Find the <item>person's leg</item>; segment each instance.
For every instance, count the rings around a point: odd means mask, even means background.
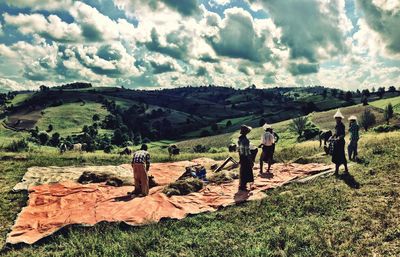
[[[354,157],[353,157],[355,161],[357,159],[358,155],[358,141],[355,141],[354,146],[354,151],[353,149],[354,153]]]
[[[334,172],[335,176],[338,176],[339,174],[339,169],[340,165],[339,164],[335,164],[335,174]]]
[[[143,168],[143,172],[142,187],[142,192],[144,196],[147,196],[149,193],[149,178],[146,171],[145,172],[145,168]]]
[[[353,151],[352,142],[350,142],[348,146],[348,154],[349,160],[352,160],[352,155]]]
[[[134,186],[135,188],[133,192],[135,194],[139,194],[141,191],[140,178],[139,169],[137,165],[135,163],[134,168]]]
[[[263,156],[261,152],[260,163],[260,169],[259,173],[262,174],[263,172],[263,162],[264,164],[263,160]]]
[[[347,160],[345,160],[343,164],[345,168],[345,173],[346,173],[350,172],[348,171]]]

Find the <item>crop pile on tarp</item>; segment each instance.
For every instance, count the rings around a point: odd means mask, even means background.
[[[300,178],[327,170],[330,166],[319,164],[275,164],[272,170],[274,175],[266,177],[259,176],[255,178],[254,191],[238,191],[238,180],[221,184],[209,184],[199,191],[185,195],[176,195],[169,197],[162,192],[164,186],[151,187],[149,196],[132,198],[128,197],[127,193],[133,191],[133,186],[114,187],[103,184],[80,184],[75,181],[70,181],[29,187],[29,199],[27,206],[23,208],[7,238],[7,242],[11,244],[23,243],[32,244],[66,226],[74,224],[82,224],[90,226],[102,221],[111,222],[122,222],[134,226],[157,222],[164,218],[182,219],[188,215],[217,210],[222,207],[249,200],[261,199],[266,196],[263,191],[280,186],[296,178]],[[166,185],[178,179],[187,166],[193,165],[193,162],[177,162],[173,163],[152,164],[151,172],[158,184]]]
[[[189,177],[190,178],[181,179],[171,183],[164,188],[163,193],[167,195],[167,196],[178,195],[185,195],[196,192],[200,191],[203,187],[204,184],[203,181],[197,178],[193,178]]]

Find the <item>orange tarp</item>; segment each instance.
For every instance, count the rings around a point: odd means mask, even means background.
[[[318,164],[275,164],[272,169],[273,176],[263,177],[257,176],[255,180],[255,188],[249,192],[238,191],[238,180],[220,185],[208,185],[199,192],[183,196],[176,196],[168,197],[162,193],[163,186],[154,187],[150,191],[150,195],[142,198],[128,198],[126,193],[133,190],[133,186],[115,187],[107,186],[103,184],[95,184],[83,185],[70,181],[53,184],[40,185],[30,188],[29,200],[28,204],[19,215],[6,241],[11,244],[22,243],[32,244],[66,226],[74,224],[93,225],[101,221],[114,222],[124,222],[130,225],[142,225],[158,221],[163,218],[169,218],[182,219],[188,215],[217,210],[222,207],[248,200],[260,199],[266,196],[262,191],[279,186],[293,179],[328,170],[330,166]],[[177,162],[179,163],[153,164],[152,173],[161,184],[167,184],[177,179],[189,162]]]

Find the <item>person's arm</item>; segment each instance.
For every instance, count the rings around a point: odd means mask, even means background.
[[[150,155],[149,153],[146,157],[146,171],[148,172],[150,168]]]
[[[278,142],[280,138],[278,134],[274,132],[275,142],[276,144]]]

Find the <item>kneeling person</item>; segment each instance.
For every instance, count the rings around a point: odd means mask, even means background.
[[[133,155],[132,163],[132,167],[134,172],[134,183],[135,189],[133,193],[138,195],[140,194],[144,196],[148,195],[149,193],[149,183],[148,172],[150,168],[150,155],[147,151],[148,148],[146,144],[143,144],[140,150],[135,152]]]

